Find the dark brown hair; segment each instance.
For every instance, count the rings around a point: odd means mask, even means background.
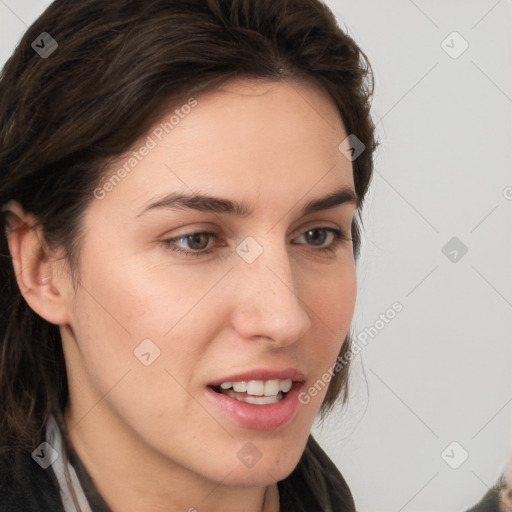
[[[373,82],[370,64],[355,42],[339,28],[331,11],[317,0],[55,0],[27,31],[4,67],[0,81],[0,206],[14,199],[37,218],[45,246],[51,250],[63,249],[75,283],[78,279],[83,217],[95,189],[101,182],[110,161],[128,150],[162,115],[190,98],[231,78],[302,79],[318,84],[333,98],[348,134],[355,134],[366,149],[353,163],[354,183],[359,202],[352,228],[354,254],[357,260],[360,246],[360,210],[372,176],[375,142],[370,110]],[[0,244],[0,451],[16,446],[32,450],[41,438],[44,424],[53,406],[64,408],[68,399],[67,380],[59,328],[41,318],[27,305],[17,285],[5,233],[2,228]],[[348,364],[332,378],[321,409],[322,417],[329,411],[342,391],[345,403]],[[58,42],[58,49],[44,59],[30,45],[45,31]],[[341,357],[350,350],[350,335],[341,349]],[[6,226],[5,212],[1,215],[2,226]]]

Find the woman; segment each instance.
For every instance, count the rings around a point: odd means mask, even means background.
[[[3,222],[0,386],[1,510],[184,511],[355,511],[348,484],[309,432],[318,412],[323,418],[339,398],[346,401],[351,322],[356,296],[355,264],[360,244],[359,215],[370,182],[375,141],[370,112],[372,85],[370,65],[354,41],[339,29],[331,12],[319,0],[260,1],[194,0],[56,0],[28,30],[4,68],[0,84],[0,200]]]

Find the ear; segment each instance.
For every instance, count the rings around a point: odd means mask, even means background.
[[[68,324],[70,319],[67,310],[68,304],[66,298],[70,296],[69,291],[71,284],[70,276],[65,267],[65,260],[56,260],[50,256],[43,243],[42,231],[39,227],[35,227],[37,220],[35,216],[24,211],[23,207],[16,201],[11,201],[3,207],[7,219],[6,232],[9,248],[12,258],[13,266],[19,288],[28,305],[40,316],[49,322],[58,325]]]

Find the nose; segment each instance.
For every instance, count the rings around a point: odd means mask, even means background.
[[[246,339],[265,338],[271,340],[276,347],[281,347],[295,342],[303,336],[311,326],[311,320],[306,306],[299,295],[300,288],[285,246],[276,242],[263,244],[263,251],[253,263],[248,263],[241,258],[237,263],[235,273],[236,284],[233,289],[235,305],[232,320],[233,325],[239,335]]]

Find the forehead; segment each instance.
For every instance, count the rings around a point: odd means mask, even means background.
[[[299,82],[247,79],[228,82],[217,88],[199,95],[163,115],[133,147],[112,164],[104,183],[122,168],[126,170],[102,200],[102,208],[117,203],[128,203],[139,211],[144,204],[158,193],[169,191],[199,191],[213,195],[253,200],[251,193],[267,199],[267,205],[292,197],[296,200],[311,190],[313,195],[319,195],[340,186],[353,187],[352,164],[339,151],[338,146],[347,136],[335,104],[328,94],[315,84]]]
[[[239,128],[244,126],[257,128],[262,139],[265,134],[273,135],[278,127],[286,126],[287,130],[280,134],[279,141],[285,140],[287,133],[294,138],[304,136],[311,139],[313,131],[321,128],[323,132],[330,132],[334,135],[344,133],[344,127],[335,103],[328,93],[316,84],[310,81],[286,80],[274,81],[258,78],[232,80],[198,97],[201,108],[201,123],[210,123],[219,127],[224,124],[228,130],[233,122]],[[292,125],[286,123],[292,120],[297,122]],[[239,135],[245,135],[244,130]],[[192,123],[194,117],[190,115]]]

